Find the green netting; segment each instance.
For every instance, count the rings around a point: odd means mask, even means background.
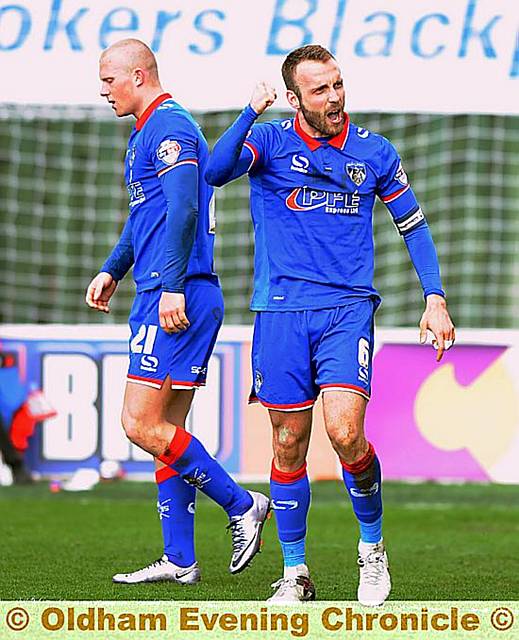
[[[0,105],[0,182],[2,207],[0,217],[0,321],[5,323],[38,322],[125,322],[134,290],[129,276],[122,284],[112,303],[112,314],[107,317],[89,310],[84,303],[84,291],[116,241],[126,216],[127,197],[122,178],[122,162],[132,119],[118,120],[104,109]],[[438,250],[451,312],[458,327],[519,327],[519,117],[483,115],[352,114],[353,121],[390,138],[399,149],[412,184],[427,215]],[[218,226],[216,260],[226,298],[226,322],[250,324],[252,317],[248,309],[251,286],[253,246],[248,204],[248,182],[245,178],[217,191]],[[420,290],[403,243],[383,206],[378,204],[375,210],[376,272],[375,283],[385,300],[377,318],[380,326],[408,326],[417,324],[422,306]],[[232,122],[235,112],[197,114],[210,144]]]

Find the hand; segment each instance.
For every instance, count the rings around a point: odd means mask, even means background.
[[[432,343],[437,350],[436,361],[440,361],[445,350],[449,349],[454,344],[455,338],[455,329],[448,312],[445,299],[441,296],[434,294],[430,294],[426,300],[426,308],[422,316],[420,323],[420,343],[423,344],[427,341],[427,331],[430,330],[434,336]]]
[[[88,306],[96,310],[106,313],[110,313],[109,304],[110,300],[117,287],[117,283],[109,273],[105,272],[101,272],[96,275],[87,288],[85,300]]]
[[[186,330],[190,325],[189,321],[185,314],[185,296],[181,293],[177,293],[163,292],[160,299],[159,306],[159,319],[161,328],[168,333],[177,333]]]
[[[259,115],[264,112],[267,108],[273,104],[277,97],[275,89],[265,82],[262,81],[257,84],[251,96],[250,105],[253,110]]]

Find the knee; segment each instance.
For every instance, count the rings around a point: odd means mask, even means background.
[[[147,434],[149,434],[149,425],[144,415],[131,411],[128,407],[124,407],[122,412],[121,419],[122,425],[128,439],[133,443],[142,447],[142,446],[146,444],[147,438]]]
[[[278,425],[274,430],[273,438],[274,460],[277,468],[281,471],[287,472],[294,471],[301,467],[305,460],[307,447],[307,440],[304,434],[289,426],[285,425]]]
[[[327,432],[331,443],[336,452],[343,456],[346,451],[354,457],[365,447],[365,437],[361,426],[351,423],[346,423],[340,424],[332,424],[327,426]]]

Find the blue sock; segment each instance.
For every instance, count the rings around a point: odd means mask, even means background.
[[[359,522],[361,541],[368,543],[378,543],[382,537],[382,506],[381,483],[381,472],[380,463],[370,442],[368,451],[361,459],[349,465],[341,461],[343,469],[343,479],[352,503],[353,510]]]
[[[194,536],[194,521],[196,494],[196,489],[182,480],[169,466],[156,471],[156,478],[158,490],[158,496],[157,507],[161,523],[165,554],[171,562],[180,567],[189,567],[195,562]]]
[[[221,506],[227,513],[229,517],[243,514],[252,506],[253,502],[251,495],[244,489],[238,485],[215,459],[209,455],[199,440],[181,428],[177,428],[171,443],[160,459],[179,473],[183,480],[194,486]]]
[[[305,544],[307,524],[307,516],[310,504],[311,492],[308,477],[306,471],[306,463],[298,470],[294,472],[280,472],[272,462],[272,467],[270,485],[272,503],[277,523],[278,535],[284,559],[284,566],[289,567],[306,563],[305,554]]]

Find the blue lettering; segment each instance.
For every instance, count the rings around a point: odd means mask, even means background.
[[[341,33],[344,16],[347,0],[339,0],[337,8],[336,16],[331,38],[330,45],[330,50],[333,55],[335,55],[337,51],[337,46]]]
[[[450,22],[448,17],[443,14],[430,14],[425,16],[424,16],[416,22],[412,34],[411,48],[414,54],[423,58],[432,58],[440,54],[445,49],[445,45],[439,45],[434,49],[426,52],[422,48],[420,41],[423,29],[427,22],[433,19],[437,20],[442,24],[447,26]]]
[[[510,72],[510,77],[514,78],[519,76],[519,31],[516,35],[515,49],[512,61],[512,64]]]
[[[135,11],[129,8],[123,7],[122,7],[111,10],[104,18],[100,27],[99,39],[100,47],[104,49],[110,46],[109,37],[111,33],[125,31],[136,31],[139,27],[139,18]],[[114,19],[118,14],[121,14],[123,19],[121,21]],[[123,23],[124,17],[126,19]]]
[[[473,27],[473,22],[477,4],[477,0],[469,0],[462,34],[459,52],[459,57],[465,57],[467,53],[469,39],[476,37],[480,38],[484,53],[487,58],[496,58],[497,55],[491,41],[490,35],[490,31],[501,18],[501,15],[494,16],[483,29],[478,32]]]
[[[156,26],[154,36],[151,45],[151,49],[155,52],[159,52],[162,42],[162,38],[163,32],[166,26],[171,22],[181,17],[181,11],[171,13],[160,10],[157,15]]]
[[[306,13],[296,18],[288,18],[283,15],[283,10],[290,0],[276,0],[276,4],[267,46],[267,55],[286,55],[296,46],[302,46],[311,43],[313,39],[312,33],[308,28],[306,24],[306,20],[317,11],[317,0],[300,0],[299,4],[306,3]],[[300,33],[298,44],[289,46],[286,49],[279,44],[279,37],[281,32],[286,30],[287,28]]]
[[[365,22],[371,22],[377,18],[381,17],[387,20],[387,29],[378,31],[371,32],[363,36],[355,45],[355,54],[360,57],[387,56],[391,55],[391,50],[395,37],[396,17],[392,14],[385,12],[377,12],[365,18]],[[372,38],[376,44],[380,40],[378,48],[372,47],[368,47],[366,41],[371,40]]]
[[[13,11],[18,12],[20,19],[20,24],[17,36],[12,42],[5,44],[0,41],[0,51],[6,51],[16,49],[22,46],[26,39],[31,29],[31,16],[29,12],[25,7],[18,5],[8,5],[0,8],[0,24],[3,17],[8,11]]]
[[[71,49],[80,52],[83,48],[76,31],[77,23],[82,16],[89,11],[87,8],[81,8],[76,13],[67,23],[60,23],[59,18],[59,14],[61,7],[61,0],[53,0],[50,19],[44,44],[44,50],[50,50],[53,46],[56,33],[60,30],[65,30],[69,40]]]
[[[201,33],[210,37],[212,41],[210,48],[204,50],[197,45],[193,44],[189,44],[189,50],[194,53],[201,55],[208,55],[213,53],[222,47],[223,38],[222,34],[216,31],[208,29],[203,23],[205,16],[210,15],[214,15],[220,20],[224,20],[226,16],[223,12],[216,10],[206,10],[197,15],[194,21],[195,28]]]

